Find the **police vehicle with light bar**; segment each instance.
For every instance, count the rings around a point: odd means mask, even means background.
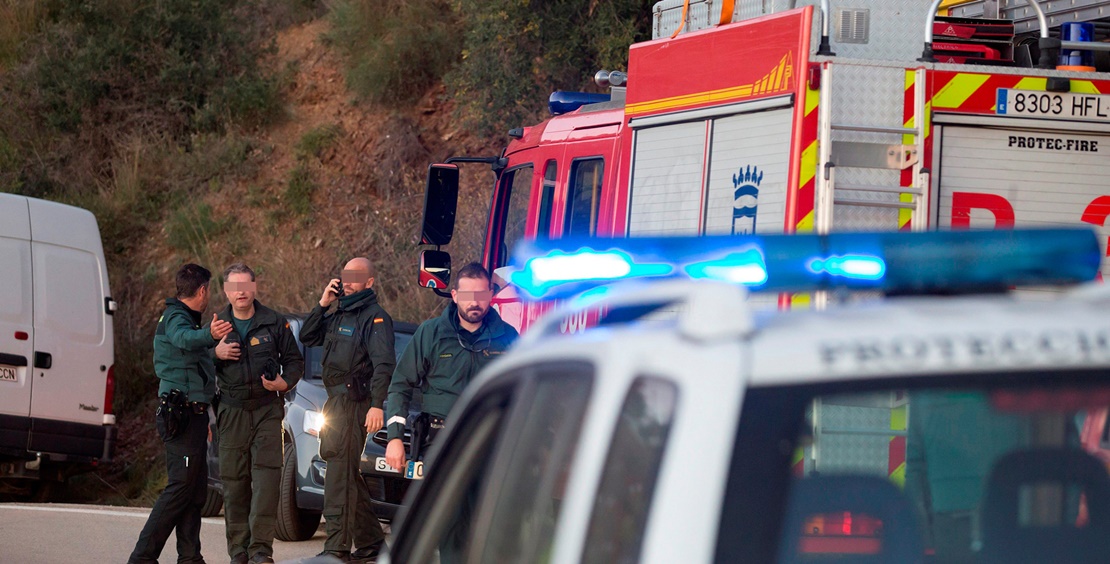
[[[1104,562],[1110,559],[1110,308],[1110,289],[1094,282],[1102,252],[1093,231],[1045,230],[948,233],[882,233],[730,238],[539,241],[517,250],[514,283],[535,299],[577,295],[537,322],[511,353],[477,377],[454,408],[445,437],[434,446],[426,479],[411,490],[392,539],[388,562],[480,561],[553,562]],[[826,309],[757,312],[747,301],[749,292],[833,292]],[[582,333],[562,334],[558,325],[588,308],[603,311],[597,325]],[[1032,296],[1008,290],[1033,285],[1067,286],[1063,293]],[[886,297],[858,302],[845,297],[847,289],[883,293]]]

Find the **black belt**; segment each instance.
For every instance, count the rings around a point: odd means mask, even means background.
[[[346,383],[340,383],[333,385],[325,385],[325,388],[329,396],[335,396],[342,395],[348,393],[348,389]]]
[[[231,397],[225,394],[221,394],[220,398],[220,402],[232,407],[234,407],[249,411],[254,410],[274,402],[278,395],[275,393],[260,397],[244,400],[239,400]]]

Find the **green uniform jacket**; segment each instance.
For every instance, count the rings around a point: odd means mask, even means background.
[[[273,366],[281,366],[281,377],[290,388],[298,383],[304,373],[304,361],[288,323],[281,315],[254,300],[255,314],[246,335],[237,336],[240,343],[240,358],[236,361],[214,359],[217,377],[222,400],[233,406],[247,400],[272,399],[276,394],[264,388],[260,380],[268,359],[273,359]],[[233,322],[232,306],[228,305],[217,317],[228,322]]]
[[[155,372],[160,380],[159,395],[176,388],[186,393],[190,402],[211,403],[215,392],[215,368],[208,349],[216,344],[208,326],[201,324],[201,312],[193,311],[181,301],[175,298],[165,300],[166,308],[159,320],[153,343],[153,357]]]
[[[463,390],[477,372],[506,351],[518,336],[517,330],[501,319],[497,312],[491,309],[487,314],[480,329],[473,336],[461,337],[456,304],[452,303],[439,317],[421,323],[402,355],[390,383],[387,417],[389,439],[402,438],[412,389],[421,387],[423,394],[423,411],[433,416],[446,417]],[[469,341],[466,347],[462,346],[464,340]]]
[[[395,341],[392,318],[378,303],[375,292],[370,288],[341,298],[338,306],[333,313],[326,313],[326,308],[316,305],[305,320],[300,331],[300,339],[304,346],[325,346],[321,361],[323,382],[330,397],[341,393],[351,374],[356,373],[370,378],[370,407],[382,409],[392,373],[396,364]]]

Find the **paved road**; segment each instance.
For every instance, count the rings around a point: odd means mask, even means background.
[[[126,562],[150,509],[87,505],[0,503],[0,563],[72,563],[76,562],[121,563]],[[202,519],[202,554],[210,564],[228,561],[223,517]],[[279,562],[296,562],[316,554],[323,549],[324,534],[321,528],[312,539],[302,542],[274,541],[275,559]],[[162,562],[176,561],[175,538],[172,534],[161,557]]]

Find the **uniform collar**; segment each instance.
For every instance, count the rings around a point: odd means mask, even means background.
[[[272,324],[278,320],[278,313],[264,306],[256,299],[254,301],[255,314],[253,318],[254,325],[257,326]],[[230,322],[235,319],[233,315],[232,307],[229,303],[226,307],[217,314],[217,318]]]
[[[193,320],[194,324],[200,325],[202,312],[198,312],[192,309],[178,298],[174,297],[175,298],[169,298],[164,301],[167,308],[176,307],[181,309],[188,313]]]
[[[362,308],[362,307],[376,303],[376,294],[372,288],[368,288],[350,295],[340,297],[339,302],[338,309],[342,311],[348,311]]]

